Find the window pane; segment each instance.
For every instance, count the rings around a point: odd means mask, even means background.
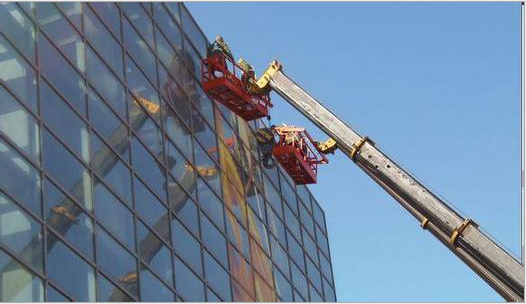
[[[324,292],[325,297],[325,301],[330,302],[335,302],[336,300],[334,290],[324,278],[323,282]]]
[[[266,252],[268,255],[270,251],[269,244],[269,236],[266,227],[262,221],[256,216],[250,208],[248,208],[248,220],[250,232],[252,236]]]
[[[162,135],[160,130],[153,120],[149,118],[142,108],[138,108],[133,111],[139,112],[136,121],[134,118],[135,123],[132,124],[132,127],[143,141],[147,147],[158,159],[163,160],[163,152]],[[135,116],[134,114],[129,116]]]
[[[184,4],[181,8],[181,17],[183,25],[184,30],[186,34],[189,38],[194,46],[200,53],[201,57],[205,57],[206,55],[207,44],[208,44],[206,37],[204,36],[190,14],[187,10]]]
[[[104,99],[107,102],[114,108],[121,117],[126,117],[126,105],[124,88],[118,80],[94,53],[89,47],[87,50],[87,77]]]
[[[286,243],[285,228],[283,223],[282,222],[274,212],[271,208],[267,208],[268,222],[268,227],[270,231],[283,247],[284,245],[285,247]]]
[[[255,290],[254,292],[253,272],[252,268],[245,258],[236,250],[234,248],[230,243],[228,246],[229,251],[230,271],[233,278],[239,282],[248,293],[253,297]],[[234,301],[236,301],[236,296],[234,290]]]
[[[79,161],[73,157],[71,153],[64,148],[50,133],[43,129],[43,164],[46,170],[46,172],[59,182],[61,186],[65,188],[76,200],[89,210],[91,210],[92,204],[91,179],[89,173]]]
[[[19,8],[14,2],[4,2],[0,4],[0,27],[4,35],[8,37],[21,52],[30,60],[34,62],[35,58],[35,29],[32,22]]]
[[[84,15],[84,30],[85,34],[94,47],[116,74],[122,79],[124,71],[123,66],[123,61],[122,50],[119,44],[102,23],[93,13],[90,8],[86,8]]]
[[[182,36],[181,31],[179,27],[176,22],[172,19],[169,13],[167,12],[162,3],[154,3],[155,9],[155,20],[157,24],[163,32],[165,36],[169,39],[174,48],[182,50]]]
[[[36,169],[9,146],[5,142],[0,136],[0,168],[2,168],[2,174],[0,174],[0,186],[4,189],[19,202],[39,216],[41,216],[40,187],[41,187],[40,174]]]
[[[201,208],[213,221],[220,229],[220,230],[224,231],[223,203],[212,191],[208,185],[204,182],[202,178],[197,178],[198,183],[197,187],[198,191],[198,195]]]
[[[0,61],[0,79],[25,103],[29,106],[35,114],[37,110],[36,87],[36,80],[35,71],[29,65],[14,49],[3,36],[0,36],[0,54],[2,55]]]
[[[205,251],[204,256],[205,269],[206,277],[207,282],[213,289],[224,301],[228,302],[232,301],[231,294],[230,282],[230,278],[228,274],[212,256]]]
[[[165,130],[170,138],[177,146],[185,156],[187,158],[191,160],[193,159],[192,148],[192,142],[191,133],[179,117],[179,116],[174,113],[171,108],[166,107],[164,123]]]
[[[171,262],[171,254],[167,246],[164,245],[160,239],[145,226],[142,222],[138,221],[137,224],[137,231],[139,246],[139,256],[151,267],[155,273],[165,280],[165,282],[171,285],[173,284],[173,278]]]
[[[226,210],[227,226],[227,234],[229,239],[244,256],[248,259],[250,256],[250,247],[248,234],[241,224],[240,225],[235,216],[230,212]]]
[[[301,222],[303,225],[311,235],[314,235],[314,223],[313,219],[306,209],[303,204],[300,204],[299,208],[300,212],[299,211],[300,215]]]
[[[167,242],[171,241],[170,240],[169,221],[168,210],[144,185],[138,178],[134,178],[135,208],[143,220],[162,237]]]
[[[49,86],[45,81],[40,81],[40,91],[41,113],[42,117],[48,126],[78,154],[84,161],[89,162],[89,146],[88,139],[89,135],[86,125],[78,116]]]
[[[226,241],[225,237],[221,233],[212,223],[205,215],[201,215],[201,234],[203,242],[208,249],[220,262],[223,266],[228,267]]]
[[[292,212],[286,205],[284,208],[284,218],[286,225],[296,238],[301,238],[300,227],[300,222]]]
[[[252,265],[254,268],[262,277],[267,283],[267,284],[271,284],[273,279],[272,278],[272,263],[269,257],[265,253],[257,244],[253,239],[250,240],[251,256]]]
[[[51,234],[48,234],[47,274],[49,278],[55,282],[63,289],[71,295],[77,301],[85,302],[88,301],[95,301],[95,278],[93,268],[80,258],[55,237]]]
[[[47,289],[47,295],[46,302],[71,302],[71,300],[60,292],[48,284]]]
[[[99,227],[97,227],[97,260],[99,267],[115,281],[134,296],[138,295],[136,259]]]
[[[138,2],[121,2],[121,6],[130,21],[137,29],[141,34],[149,45],[153,47],[154,45],[153,40],[153,26],[152,21]]]
[[[146,43],[130,24],[126,19],[124,19],[123,28],[124,38],[126,49],[137,63],[148,78],[152,83],[157,84],[156,67],[155,58],[153,53],[150,49]]]
[[[57,2],[57,5],[65,15],[69,17],[69,18],[80,31],[81,29],[81,22],[82,4],[79,2]]]
[[[307,282],[305,277],[293,263],[291,264],[292,282],[294,286],[299,292],[304,299],[308,299],[308,297]]]
[[[111,2],[90,2],[89,5],[93,8],[97,15],[101,17],[104,22],[110,29],[115,36],[120,40],[120,14],[118,9],[115,3]]]
[[[174,302],[174,296],[173,292],[164,285],[145,268],[144,267],[141,271],[140,285],[141,291],[141,302]]]
[[[97,219],[131,249],[135,247],[133,228],[133,215],[119,200],[100,183],[95,186],[95,212]]]
[[[302,229],[303,235],[303,242],[305,251],[310,258],[318,265],[317,249],[316,245],[314,241],[308,234],[305,229]]]
[[[293,300],[292,292],[292,288],[290,283],[283,275],[280,271],[275,268],[274,269],[273,273],[274,277],[274,284],[280,301],[285,302],[292,302]],[[287,275],[288,277],[288,272]]]
[[[0,244],[8,248],[22,260],[38,271],[42,272],[43,258],[42,226],[7,197],[7,196],[0,192]]]
[[[320,272],[314,264],[310,259],[306,259],[307,269],[307,274],[310,280],[316,289],[321,291],[322,289],[322,285],[321,276]]]
[[[145,180],[149,187],[155,191],[157,195],[163,199],[166,197],[165,190],[165,176],[163,171],[160,165],[154,158],[134,136],[132,139],[132,161],[137,172],[143,180]]]
[[[285,273],[288,278],[289,268],[289,260],[288,256],[286,252],[279,244],[275,239],[276,238],[272,237],[271,238],[272,258],[273,260],[283,273]]]
[[[44,301],[44,291],[42,281],[13,259],[1,250],[0,251],[0,301],[5,302],[40,302]]]
[[[134,107],[138,107],[139,103],[148,104],[151,109],[150,112],[155,119],[160,122],[161,118],[157,113],[156,108],[160,107],[159,96],[155,89],[149,81],[139,69],[135,63],[126,55],[126,76],[128,84],[128,88],[131,92],[133,98],[129,98],[130,104],[130,113],[134,113]],[[137,123],[136,121],[132,121],[132,117],[130,117],[130,123]],[[141,121],[137,118],[134,118],[138,121]]]
[[[178,220],[174,219],[172,222],[172,231],[173,245],[178,255],[195,271],[200,274],[202,274],[201,253],[201,248],[200,244],[197,239],[193,237],[189,231],[180,224]]]
[[[305,265],[304,267],[305,262],[302,248],[301,246],[294,238],[290,233],[287,233],[288,246],[288,250],[290,255],[292,259],[296,264],[303,271],[305,271]]]
[[[44,181],[44,205],[46,209],[45,214],[48,226],[52,228],[61,235],[78,249],[88,258],[93,259],[93,224],[92,219],[88,216],[71,200],[51,182],[46,178]]]
[[[44,75],[58,90],[81,114],[85,115],[85,86],[84,81],[71,65],[65,60],[44,36],[40,33],[39,38],[40,68]]]
[[[332,281],[332,275],[333,277],[332,271],[332,267],[329,261],[324,256],[320,254],[320,262],[321,270],[323,274],[328,280]]]
[[[199,235],[199,228],[198,211],[197,207],[193,201],[189,198],[183,196],[184,200],[179,203],[176,207],[176,214],[178,219],[196,235]],[[178,193],[184,193],[181,189]]]
[[[112,283],[99,273],[98,278],[98,297],[97,301],[102,302],[132,302],[133,300],[132,298],[123,292]]]
[[[40,146],[39,128],[37,123],[33,117],[27,112],[3,86],[0,86],[0,132],[4,133],[15,144],[30,156],[34,162],[39,162]]]
[[[95,173],[99,175],[120,197],[124,199],[126,203],[131,204],[131,173],[128,167],[92,132],[92,150],[94,155],[92,163],[94,168]]]
[[[201,302],[205,301],[204,289],[204,285],[202,281],[193,273],[190,270],[182,261],[175,257],[176,285],[176,289],[181,296],[188,302]]]
[[[45,32],[59,49],[63,52],[73,65],[75,65],[83,73],[85,69],[84,52],[84,44],[81,37],[76,32],[71,24],[63,16],[54,3],[48,2],[37,2],[37,12],[38,22],[41,30]]]

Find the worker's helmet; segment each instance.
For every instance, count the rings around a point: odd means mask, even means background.
[[[241,57],[238,61],[238,64],[243,71],[245,72],[249,72],[251,68],[250,64],[242,58]]]
[[[218,42],[223,42],[223,40],[222,36],[218,35],[217,37],[216,35],[215,41]]]

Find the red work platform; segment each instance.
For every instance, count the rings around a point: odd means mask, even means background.
[[[269,111],[269,107],[272,107],[268,91],[258,94],[250,94],[247,90],[241,78],[243,74],[243,70],[228,57],[221,53],[217,53],[203,60],[202,67],[202,85],[205,92],[216,101],[222,104],[230,110],[245,120],[248,121],[268,116]]]
[[[309,184],[316,183],[317,171],[318,164],[325,164],[329,162],[326,156],[319,152],[313,140],[305,129],[287,126],[275,127],[274,130],[279,137],[279,141],[274,147],[272,151],[273,155],[289,175],[296,184]]]

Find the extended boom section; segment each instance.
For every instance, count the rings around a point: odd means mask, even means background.
[[[327,134],[335,140],[338,147],[362,169],[368,175],[392,196],[421,223],[422,228],[427,229],[508,301],[524,301],[524,266],[480,230],[475,222],[469,219],[464,219],[444,202],[378,149],[371,140],[358,134],[285,75],[280,69],[270,75],[270,87]]]

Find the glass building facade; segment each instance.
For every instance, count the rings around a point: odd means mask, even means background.
[[[262,167],[253,131],[263,124],[259,120],[248,124],[208,98],[200,86],[201,60],[206,54],[207,40],[183,3],[67,3],[0,3],[0,301],[336,301],[324,212],[305,186],[295,186],[281,168],[267,169]]]

